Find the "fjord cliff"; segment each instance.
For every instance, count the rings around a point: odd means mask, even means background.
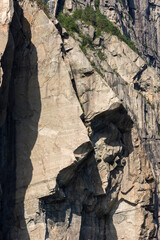
[[[136,20],[131,32],[127,29],[125,34],[130,34],[131,39],[135,42],[135,46],[111,25],[114,31],[100,30],[98,34],[98,22],[92,25],[90,21],[82,19],[86,10],[97,19],[107,17],[113,20],[121,18],[119,7],[123,4],[124,9],[131,11],[130,1],[103,1],[96,5],[96,1],[56,1],[52,6],[51,11],[58,15],[60,10],[59,21],[53,16],[50,20],[43,11],[38,7],[36,2],[3,0],[1,4],[0,38],[4,45],[0,48],[1,54],[0,120],[0,239],[13,240],[65,240],[113,240],[121,239],[130,240],[158,239],[159,227],[159,164],[160,120],[159,111],[160,91],[159,74],[153,66],[158,67],[159,55],[157,42],[152,39],[156,54],[147,47],[144,52],[142,36],[137,35],[138,45],[133,35],[139,33],[138,24],[144,24],[150,29],[150,23]],[[71,13],[81,6],[84,9],[78,19]],[[144,58],[151,59],[152,54],[154,59],[151,68]],[[143,58],[136,52],[136,48],[142,51]],[[92,4],[92,8],[85,9],[87,4]],[[158,26],[152,22],[155,28],[158,34]],[[133,7],[135,15],[139,13]],[[115,22],[123,30],[122,25]]]

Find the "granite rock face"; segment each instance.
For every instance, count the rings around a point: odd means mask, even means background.
[[[122,30],[123,34],[124,33],[135,42],[138,49],[146,59],[149,63],[155,67],[160,67],[160,38],[159,34],[160,26],[160,4],[158,0],[141,1],[139,0],[127,0],[129,1],[123,0],[124,1],[114,0],[116,1],[111,0],[107,1],[101,0],[100,3],[100,8],[103,13]]]
[[[121,31],[136,44],[137,49],[151,66],[153,66],[159,69],[160,67],[160,33],[159,35],[160,27],[160,5],[159,0],[146,0],[142,1],[138,0],[99,0],[101,1],[95,0],[94,1],[88,0],[75,1],[73,0],[66,0],[62,1],[54,0],[54,10],[52,10],[53,14],[57,13],[63,9],[70,11],[74,10],[78,8],[84,8],[88,5],[93,6],[99,2],[99,7],[101,12],[111,21],[118,26]]]
[[[159,76],[155,69],[148,66],[144,60],[116,37],[108,34],[104,34],[94,42],[95,50],[87,49],[86,57],[79,46],[79,42],[68,35],[54,19],[50,20],[36,4],[27,1],[20,2],[14,1],[14,13],[12,19],[12,3],[9,8],[10,12],[6,25],[11,22],[5,35],[6,47],[2,49],[2,85],[0,89],[0,105],[5,110],[0,112],[1,127],[0,132],[0,234],[0,239],[13,240],[65,240],[87,240],[118,239],[130,240],[158,239],[158,234],[159,162],[159,128],[160,124],[159,105]],[[74,9],[74,1],[64,1],[64,6],[70,10]],[[92,26],[85,26],[85,32],[92,37],[94,30]],[[103,60],[98,57],[97,51],[103,52]],[[85,6],[88,2],[80,1],[80,4]],[[112,1],[113,7],[116,2]]]

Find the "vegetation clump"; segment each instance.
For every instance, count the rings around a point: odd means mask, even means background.
[[[101,32],[104,32],[109,33],[116,36],[121,40],[127,44],[133,51],[136,51],[136,48],[133,42],[120,32],[120,30],[101,13],[98,7],[98,1],[96,1],[96,10],[92,9],[94,8],[90,6],[88,6],[84,9],[78,9],[71,15],[67,13],[64,13],[60,12],[57,17],[59,21],[66,30],[71,34],[74,32],[80,33],[80,30],[78,24],[75,23],[77,22],[75,21],[80,20],[86,23],[86,24],[94,26],[96,31],[96,37],[100,36]]]
[[[100,0],[95,0],[94,5],[96,9],[98,9],[100,4]]]
[[[98,50],[97,55],[98,56],[100,60],[104,61],[106,58],[105,54],[100,50]]]
[[[100,12],[99,7],[100,2],[101,1],[97,0],[95,2],[95,11],[92,6],[88,6],[84,9],[78,9],[71,14],[72,13],[65,12],[67,13],[60,12],[57,17],[58,21],[61,23],[62,27],[64,27],[72,37],[75,37],[75,33],[79,34],[80,39],[77,40],[80,42],[80,47],[84,54],[87,56],[87,49],[89,49],[92,51],[96,51],[97,53],[98,58],[103,62],[106,58],[105,54],[100,50],[95,48],[93,40],[89,35],[84,35],[82,31],[78,22],[78,20],[88,25],[92,25],[95,29],[95,38],[99,37],[103,31],[104,32],[117,36],[121,41],[122,41],[126,43],[132,50],[136,52],[136,48],[133,42],[130,41],[125,35],[121,34],[120,30],[111,22]],[[102,77],[104,77],[104,75],[101,70],[103,70],[99,65],[99,67],[94,63],[96,62],[92,61],[87,57],[95,71]],[[116,70],[112,72],[115,72],[116,76],[120,76],[119,75]]]
[[[58,21],[61,23],[62,27],[63,27],[67,30],[70,35],[73,35],[73,32],[80,33],[80,30],[78,25],[77,25],[75,21],[76,21],[76,18],[73,17],[73,15],[71,16],[67,13],[63,14],[65,13],[60,12],[57,17]]]
[[[81,46],[82,48],[86,47],[89,48],[89,49],[94,51],[93,41],[91,37],[88,35],[86,35],[80,34],[80,36],[82,39]]]
[[[46,14],[48,18],[50,18],[49,9],[49,7],[46,1],[44,0],[30,0],[30,2],[36,2],[38,7],[42,10],[43,10],[45,14]]]

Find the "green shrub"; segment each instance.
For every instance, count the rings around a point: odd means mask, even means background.
[[[101,33],[101,30],[97,28],[96,29],[95,34],[95,38],[96,38],[100,37]]]
[[[82,39],[81,46],[83,47],[87,47],[91,49],[92,50],[94,50],[93,43],[93,42],[92,38],[88,35],[87,36],[82,34],[80,34],[80,36]]]
[[[100,60],[104,61],[106,58],[106,57],[102,51],[100,50],[98,50],[97,54]]]
[[[81,19],[82,17],[83,11],[85,10],[81,9],[77,9],[73,14],[74,15],[72,15],[75,20],[77,19]]]
[[[71,16],[67,15],[69,14],[63,14],[62,12],[60,13],[59,14],[57,18],[60,23],[61,23],[62,27],[63,27],[69,32],[67,33],[73,34],[71,33],[75,32],[79,33],[79,28],[77,24],[75,23],[75,19]]]
[[[95,0],[94,5],[96,9],[98,9],[100,4],[100,0]]]
[[[36,2],[38,7],[44,11],[48,18],[50,18],[49,11],[49,7],[47,3],[43,0],[29,0],[32,2]]]
[[[136,48],[133,42],[120,32],[120,30],[111,22],[102,14],[101,14],[99,10],[97,10],[96,19],[96,27],[102,31],[109,33],[116,36],[121,40],[125,42],[133,51],[136,51]]]
[[[79,9],[75,11],[72,15],[63,14],[62,12],[60,13],[59,14],[57,18],[64,28],[70,33],[75,32],[80,33],[79,27],[78,26],[75,22],[76,20],[80,20],[85,22],[86,24],[94,26],[96,30],[96,37],[99,37],[101,34],[101,32],[106,32],[116,36],[122,41],[126,43],[132,50],[136,52],[136,48],[133,42],[120,32],[120,30],[102,14],[98,8],[97,8],[95,12],[93,8],[94,7],[88,6],[84,9]],[[139,53],[138,53],[139,55],[141,54]]]
[[[87,6],[83,11],[81,18],[84,22],[88,23],[93,26],[96,26],[96,13],[92,7],[91,6]]]

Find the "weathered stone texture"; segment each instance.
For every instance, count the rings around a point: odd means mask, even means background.
[[[160,4],[158,0],[140,1],[142,0],[107,0],[109,1],[103,0],[99,0],[99,6],[100,10],[106,17],[120,28],[121,32],[131,39],[136,45],[136,47],[149,64],[155,67],[160,68],[160,33],[159,35],[160,27]],[[54,14],[58,13],[61,9],[66,9],[70,11],[79,8],[84,8],[88,5],[92,5],[94,7],[96,0],[93,1],[89,0],[83,0],[79,1],[71,0],[66,0],[60,1],[56,0],[54,6],[55,6],[54,10]]]
[[[103,13],[113,22],[121,29],[124,34],[131,38],[131,40],[135,42],[138,49],[150,64],[154,66],[160,67],[160,36],[159,32],[160,28],[160,5],[159,1],[154,0],[149,1],[131,0],[127,1],[125,0],[121,1],[117,0],[113,1],[111,0],[107,1],[101,0],[100,5],[101,12]]]
[[[93,50],[87,49],[87,58],[80,49],[78,42],[66,34],[61,36],[53,21],[49,20],[42,10],[38,9],[36,4],[27,0],[22,2],[14,1],[14,14],[8,35],[10,36],[6,50],[3,56],[4,81],[7,85],[6,91],[9,97],[4,105],[5,111],[8,103],[8,112],[6,121],[0,132],[0,157],[1,205],[0,211],[1,217],[0,228],[2,239],[13,240],[42,240],[46,239],[55,240],[90,240],[115,239],[133,240],[156,239],[158,222],[157,196],[158,190],[156,184],[159,177],[158,163],[159,155],[159,76],[155,70],[147,65],[138,55],[116,37],[105,34],[94,41],[95,51],[102,50],[106,60],[100,60]],[[94,37],[94,28],[78,23],[85,29],[84,33]],[[65,1],[65,7],[69,10],[74,9],[74,1]],[[109,1],[109,12],[115,5],[117,1]],[[99,70],[98,74],[91,64],[91,60],[95,62]],[[79,1],[84,6],[91,1]],[[0,104],[2,104],[3,95],[0,91]],[[10,51],[12,57],[7,56]]]

